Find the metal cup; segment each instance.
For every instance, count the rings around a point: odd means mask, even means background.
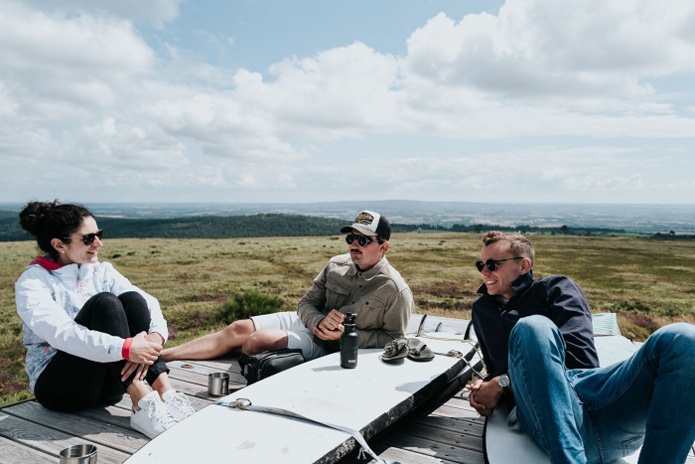
[[[60,457],[59,464],[97,464],[97,447],[92,444],[80,444],[71,446],[60,451],[59,455]]]
[[[209,374],[208,379],[208,394],[211,396],[224,396],[228,394],[229,384],[229,374],[225,373],[220,373],[218,372]]]

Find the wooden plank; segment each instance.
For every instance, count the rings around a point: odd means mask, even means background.
[[[28,463],[37,464],[55,464],[58,459],[35,449],[13,441],[3,437],[0,437],[0,463],[5,464],[24,464]]]
[[[53,463],[57,462],[59,453],[63,449],[76,444],[90,443],[98,445],[99,463],[120,463],[128,457],[129,453],[114,449],[109,446],[109,440],[96,436],[77,436],[69,430],[64,430],[60,427],[61,423],[55,423],[47,417],[46,425],[38,424],[29,420],[2,413],[0,413],[0,435],[4,440],[2,444],[8,451],[2,454],[3,459],[7,456],[23,455],[28,451],[24,448],[30,448],[48,455]],[[19,444],[16,451],[9,451],[13,442]],[[18,461],[25,463],[35,461],[33,460]]]
[[[236,382],[245,384],[246,380],[241,374],[239,367],[235,368],[229,366],[225,363],[214,362],[184,361],[173,361],[167,364],[171,371],[170,376],[202,385],[207,385],[208,374],[220,372],[225,372],[229,374],[231,379],[235,379]]]
[[[482,437],[476,433],[478,431],[471,427],[461,429],[455,426],[448,429],[442,429],[438,427],[434,427],[422,422],[408,421],[408,423],[394,428],[394,433],[398,433],[415,437],[435,443],[440,443],[458,447],[462,447],[470,450],[479,451],[482,446]]]
[[[212,367],[210,365],[193,362],[174,361],[168,364],[171,370],[169,374],[170,379],[173,379],[193,385],[199,386],[203,389],[207,390],[208,379],[208,375],[212,373],[224,372],[230,375],[230,390],[237,390],[246,386],[246,380],[238,371],[231,369],[220,369]]]
[[[183,362],[195,366],[202,366],[207,367],[216,371],[221,371],[229,373],[238,373],[240,376],[241,370],[236,357],[226,356],[225,357],[208,360],[188,360]]]
[[[388,444],[391,446],[439,459],[462,464],[470,464],[475,463],[484,464],[483,452],[473,450],[467,447],[461,446],[453,442],[432,439],[433,437],[425,438],[409,434],[395,432],[388,435]]]
[[[411,464],[485,464],[482,455],[467,455],[465,460],[461,460],[460,456],[456,455],[456,451],[451,449],[452,453],[434,451],[428,448],[421,448],[407,449],[394,446],[382,449],[379,443],[372,448],[380,458],[387,461]],[[367,461],[361,459],[355,452],[339,462],[342,464],[374,464],[376,460]],[[447,459],[447,456],[455,458],[453,460]]]
[[[76,437],[80,437],[86,441],[107,445],[127,453],[133,453],[149,441],[146,437],[129,427],[129,413],[118,408],[111,407],[118,418],[112,418],[110,422],[116,422],[124,425],[118,425],[90,418],[83,415],[88,413],[61,413],[49,410],[32,401],[19,404],[3,409],[4,413],[25,419],[36,424],[44,424],[57,431],[61,431]]]

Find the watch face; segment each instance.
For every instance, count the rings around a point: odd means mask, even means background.
[[[509,377],[506,375],[501,375],[498,380],[498,385],[503,388],[507,388],[509,386],[510,382]]]

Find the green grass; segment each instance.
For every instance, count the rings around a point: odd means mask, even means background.
[[[345,252],[346,246],[342,237],[299,237],[295,238],[193,239],[109,239],[101,252],[101,261],[108,261],[133,282],[159,299],[171,331],[170,344],[179,344],[201,334],[224,327],[235,312],[294,309],[313,279],[331,256]],[[625,237],[609,238],[533,235],[531,239],[537,251],[536,277],[563,273],[577,281],[589,300],[593,312],[617,312],[621,330],[627,336],[641,341],[657,328],[674,321],[695,322],[695,243],[688,241],[662,241]],[[418,311],[446,317],[469,318],[471,304],[480,285],[480,277],[473,264],[478,258],[482,244],[479,234],[435,233],[394,234],[388,254],[389,260],[401,273],[413,290]],[[21,338],[21,322],[16,313],[14,298],[14,283],[37,251],[33,242],[0,242],[0,405],[30,397]]]

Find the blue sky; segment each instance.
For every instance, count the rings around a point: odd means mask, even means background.
[[[296,202],[406,199],[435,201],[581,203],[695,203],[695,3],[682,0],[656,3],[644,0],[559,2],[555,0],[459,1],[398,0],[334,2],[315,0],[151,0],[145,3],[134,0],[0,0],[0,168],[4,174],[0,192],[0,203],[55,199],[84,202]]]

